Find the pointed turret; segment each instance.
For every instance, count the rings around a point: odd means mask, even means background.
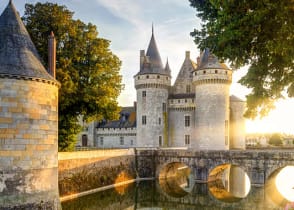
[[[215,69],[213,68],[222,69],[230,69],[224,64],[220,63],[217,57],[211,53],[209,49],[208,48],[204,48],[206,49],[201,53],[197,70],[204,69]]]
[[[28,78],[36,78],[56,81],[45,69],[42,63],[35,47],[31,40],[31,39],[11,0],[9,3],[3,12],[0,17],[0,73],[1,77],[12,76]]]
[[[157,45],[155,40],[153,26],[152,28],[152,34],[147,51],[146,56],[149,56],[149,59],[151,63],[153,68],[155,68],[162,69],[163,67],[160,55],[158,51]]]
[[[169,75],[170,77],[170,72],[165,71],[165,69],[163,66],[162,62],[157,46],[155,39],[153,25],[152,26],[152,33],[151,37],[147,50],[146,54],[145,56],[145,51],[140,50],[140,70],[138,74],[150,74],[148,73],[155,74],[153,73],[158,74]]]
[[[170,65],[169,67],[168,57],[166,63],[165,68],[165,72],[168,74],[172,73],[171,72]]]

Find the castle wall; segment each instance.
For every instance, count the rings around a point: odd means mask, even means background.
[[[57,209],[59,201],[57,178],[58,170],[57,155],[58,149],[57,145],[58,123],[58,88],[56,85],[28,80],[23,80],[0,78],[0,181],[0,207],[7,209],[22,206],[30,209],[43,208],[48,205],[52,209]]]
[[[230,117],[230,148],[233,149],[244,149],[246,148],[245,141],[245,120],[243,116],[245,108],[245,102],[241,101],[230,101],[230,112],[231,110]]]
[[[191,147],[191,143],[195,138],[195,131],[194,133],[195,125],[195,106],[194,99],[170,99],[169,102],[169,146],[176,147]],[[186,126],[185,121],[185,116],[188,116],[190,118],[189,125],[190,126]],[[185,138],[189,138],[189,140],[190,144],[186,144]],[[190,137],[184,137],[188,135]]]
[[[94,146],[100,148],[125,148],[136,147],[137,143],[136,134],[136,128],[98,128],[97,131],[96,140],[95,138]]]

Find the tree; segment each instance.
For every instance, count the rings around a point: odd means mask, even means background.
[[[191,34],[200,49],[211,48],[218,57],[229,62],[234,69],[244,65],[249,65],[248,73],[238,82],[253,90],[247,97],[247,108],[245,116],[250,118],[254,118],[259,115],[264,117],[274,106],[274,101],[287,95],[290,97],[294,97],[294,56],[294,0],[288,0],[273,1],[267,0],[245,0],[241,1],[235,0],[230,0],[226,1],[220,0],[189,0],[192,7],[196,8],[198,17],[203,21],[201,30],[195,29]]]
[[[110,41],[102,38],[98,38],[98,34],[96,26],[90,23],[86,24],[79,20],[73,20],[73,12],[69,11],[66,7],[51,3],[36,3],[35,5],[29,4],[25,4],[25,12],[22,18],[40,55],[47,67],[48,45],[48,36],[52,30],[57,40],[57,45],[56,78],[61,84],[59,95],[59,149],[63,151],[71,150],[74,147],[77,133],[80,131],[81,127],[78,122],[78,117],[83,116],[83,121],[100,120],[103,118],[109,119],[113,119],[118,112],[117,98],[122,89],[121,80],[119,73],[121,62],[109,49]]]
[[[269,143],[270,145],[279,146],[283,144],[283,138],[281,134],[279,133],[275,133],[271,135],[269,139]]]

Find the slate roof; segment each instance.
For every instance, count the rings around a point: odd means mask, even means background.
[[[135,107],[123,107],[120,113],[120,118],[119,120],[109,121],[103,121],[99,123],[98,124],[97,128],[136,128],[136,111]]]
[[[144,59],[143,64],[138,74],[153,74],[153,73],[166,75],[170,75],[171,72],[170,71],[169,66],[168,68],[164,68],[162,62],[157,46],[155,39],[154,33],[153,30],[153,26],[152,29],[152,33],[148,48]]]
[[[204,69],[209,69],[213,68],[222,69],[230,69],[224,64],[219,62],[218,58],[214,55],[212,54],[208,48],[207,48],[201,53],[200,58],[200,64],[199,62],[197,70]]]
[[[170,94],[168,98],[169,99],[180,99],[191,98],[195,98],[195,93],[181,93],[177,94]]]
[[[40,58],[34,45],[31,40],[31,39],[11,0],[0,17],[0,77],[11,77],[38,78],[47,80],[52,81],[56,81],[46,70],[42,64]]]

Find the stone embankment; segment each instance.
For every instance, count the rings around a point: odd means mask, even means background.
[[[83,195],[88,192],[93,192],[93,190],[98,188],[103,189],[113,186],[117,186],[121,183],[131,182],[136,178],[135,165],[135,157],[134,150],[130,149],[121,149],[117,150],[100,150],[90,151],[68,152],[62,152],[58,154],[59,166],[58,170],[59,174],[59,192],[62,200],[70,199],[79,196]]]

